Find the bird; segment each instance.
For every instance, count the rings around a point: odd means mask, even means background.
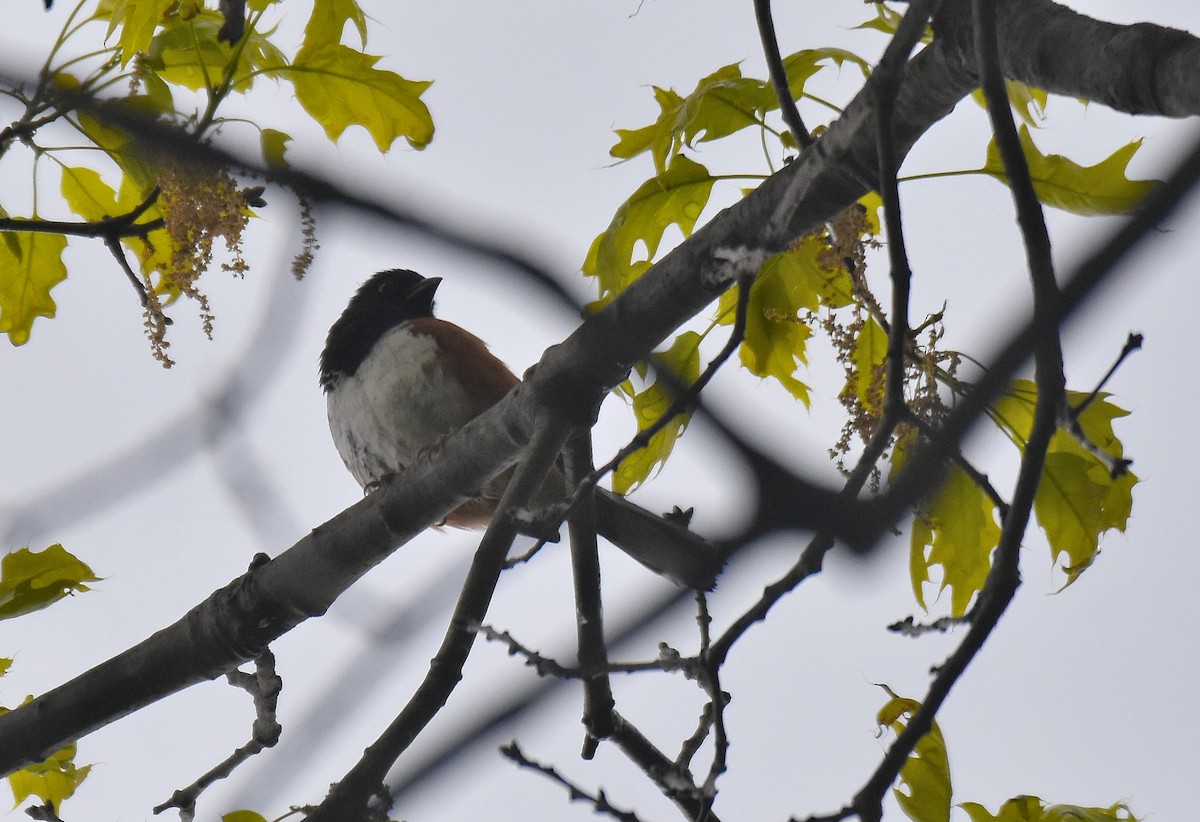
[[[401,472],[503,397],[521,381],[477,336],[453,323],[434,316],[434,296],[442,280],[405,269],[390,269],[373,275],[359,287],[329,331],[319,362],[319,383],[326,396],[328,422],[335,447],[354,479],[367,494]],[[676,512],[661,517],[603,488],[595,489],[596,531],[642,564],[683,587],[711,591],[725,564],[724,551],[686,528],[687,516]],[[443,524],[461,528],[484,528],[493,516],[509,476],[506,472],[446,516]],[[535,503],[542,506],[566,500],[566,480],[557,468],[547,479]]]

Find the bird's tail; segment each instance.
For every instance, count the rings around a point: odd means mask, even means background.
[[[715,545],[686,528],[686,517],[658,516],[614,493],[598,488],[595,492],[595,511],[597,531],[627,554],[650,569],[685,587],[706,591],[713,589],[725,563],[725,554]]]

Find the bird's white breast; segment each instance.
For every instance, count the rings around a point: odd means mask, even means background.
[[[466,423],[471,418],[470,405],[460,387],[436,364],[437,344],[431,336],[414,334],[403,323],[381,337],[353,376],[341,375],[327,394],[327,412],[333,440],[344,462],[357,481],[364,487],[413,464],[422,450],[436,443]]]

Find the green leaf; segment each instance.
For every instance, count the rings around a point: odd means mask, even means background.
[[[1018,796],[1005,802],[996,814],[992,815],[980,803],[968,802],[960,805],[973,822],[1138,822],[1129,807],[1121,802],[1107,808],[1087,807],[1071,805],[1058,805],[1046,806],[1042,800],[1033,796]]]
[[[1141,139],[1128,143],[1097,164],[1085,168],[1058,154],[1043,155],[1034,144],[1027,126],[1021,125],[1019,137],[1028,162],[1036,194],[1044,204],[1082,215],[1131,213],[1157,185],[1157,181],[1130,180],[1125,176],[1128,164],[1141,145]],[[1007,184],[1008,180],[994,139],[989,143],[985,164],[981,170]]]
[[[18,346],[28,342],[34,320],[39,316],[53,318],[56,312],[56,303],[50,295],[51,289],[66,278],[67,270],[62,261],[62,254],[67,244],[66,236],[58,234],[16,231],[11,233],[5,243],[0,243],[0,333],[7,333],[11,343]]]
[[[260,141],[265,164],[270,168],[276,169],[281,168],[286,168],[288,164],[285,158],[285,152],[288,143],[292,142],[292,137],[284,132],[268,128],[263,128],[260,134]]]
[[[864,411],[872,417],[882,417],[886,401],[885,390],[885,373],[889,342],[887,333],[873,317],[868,316],[863,322],[855,338],[850,359],[852,371],[843,390],[853,392]]]
[[[673,91],[654,87],[655,98],[660,108],[660,115],[654,124],[637,130],[617,130],[619,141],[609,150],[613,157],[627,159],[647,150],[651,151],[657,172],[665,171],[667,160],[686,146],[692,146],[697,139],[702,142],[722,138],[749,126],[761,124],[761,113],[769,107],[775,93],[762,81],[742,77],[739,65],[735,63],[721,68],[699,81],[694,91],[685,98]]]
[[[62,171],[61,192],[71,211],[87,221],[92,222],[115,216],[121,207],[117,200],[116,192],[104,181],[99,173],[92,168],[63,166]],[[130,203],[130,207],[136,204]]]
[[[1048,92],[1027,85],[1019,81],[1005,78],[1005,82],[1008,99],[1011,107],[1026,124],[1036,128],[1041,120],[1045,119],[1045,110],[1049,97]],[[977,104],[986,109],[986,97],[981,89],[976,89],[972,94],[972,98]]]
[[[797,399],[809,405],[809,387],[793,375],[807,360],[806,344],[813,331],[805,321],[805,315],[816,310],[821,303],[829,304],[840,301],[843,290],[848,287],[848,276],[843,269],[830,270],[821,266],[820,257],[826,246],[820,238],[810,235],[789,250],[768,258],[762,267],[751,290],[744,340],[739,350],[740,363],[755,375],[776,380]],[[718,323],[732,323],[739,291],[735,288],[725,292],[718,305]]]
[[[76,745],[72,742],[42,762],[9,774],[8,781],[14,796],[14,804],[18,805],[31,796],[35,796],[57,809],[65,799],[69,799],[90,772],[91,765],[77,767],[73,762],[76,752]]]
[[[663,173],[641,185],[617,211],[608,228],[593,241],[583,266],[584,274],[598,278],[601,296],[620,292],[649,267],[637,265],[654,259],[666,228],[676,224],[685,237],[689,235],[707,203],[714,180],[706,168],[682,155],[676,155]],[[636,261],[634,255],[639,242],[645,246],[645,257]]]
[[[700,80],[694,90],[685,97],[670,89],[654,87],[653,92],[661,112],[655,122],[645,127],[629,130],[617,129],[618,141],[610,150],[611,155],[620,159],[628,159],[647,151],[651,152],[658,174],[665,170],[668,161],[685,147],[726,137],[749,126],[764,125],[764,114],[779,109],[779,101],[770,82],[742,76],[739,64],[735,63],[723,67]],[[806,81],[817,72],[825,60],[840,67],[845,61],[858,65],[866,75],[869,70],[865,61],[847,50],[828,48],[799,51],[784,58],[783,62],[792,95],[796,99],[802,94]]]
[[[945,740],[935,721],[929,731],[920,739],[899,772],[900,787],[893,788],[893,794],[901,808],[908,817],[919,822],[948,822],[951,808],[952,786]],[[885,686],[881,686],[892,698],[878,711],[877,722],[881,728],[891,728],[897,735],[905,729],[907,722],[921,706],[918,701],[898,696]]]
[[[622,461],[613,475],[613,490],[619,494],[626,495],[644,482],[667,461],[677,440],[686,428],[690,414],[681,414],[652,436],[648,444]],[[681,381],[688,385],[699,377],[699,345],[702,338],[697,332],[689,331],[679,334],[668,350],[655,357],[656,368],[667,368]],[[624,385],[625,393],[633,395],[633,408],[639,432],[643,431],[656,423],[670,407],[674,396],[662,379],[656,378],[653,383],[638,393],[628,381]]]
[[[307,44],[301,48],[289,70],[298,102],[325,130],[331,140],[336,141],[349,126],[358,125],[367,129],[381,152],[386,152],[397,138],[404,137],[413,148],[424,148],[433,137],[434,125],[428,109],[420,97],[432,83],[407,80],[396,73],[375,68],[379,58],[336,43]]]
[[[304,43],[306,47],[341,44],[346,23],[350,21],[354,23],[360,39],[360,47],[365,47],[367,42],[367,17],[355,0],[316,0],[305,30]]]
[[[913,522],[910,553],[910,571],[915,597],[922,608],[926,608],[922,584],[930,579],[929,569],[936,565],[942,566],[939,594],[947,588],[951,589],[951,611],[954,616],[964,615],[973,596],[982,589],[990,568],[992,552],[998,543],[1001,531],[993,502],[974,481],[956,466],[952,466],[944,483],[934,498],[919,508]]]
[[[138,53],[146,50],[157,28],[167,16],[176,0],[125,0],[109,4],[100,4],[96,14],[101,19],[107,18],[109,23],[106,39],[110,37],[117,28],[122,29],[117,43],[121,50],[121,64],[123,68]]]
[[[145,190],[138,187],[129,173],[123,179],[119,193],[103,181],[99,173],[90,168],[63,166],[61,189],[69,208],[83,219],[93,222],[129,212],[142,203],[145,197]],[[176,250],[176,245],[164,227],[148,234],[148,241],[135,237],[123,238],[122,244],[133,251],[141,262],[141,271],[145,273],[170,269]],[[141,223],[162,217],[161,209],[154,203],[140,218]],[[146,170],[136,163],[133,167],[138,172]]]
[[[136,184],[138,190],[148,193],[157,184],[158,164],[145,152],[144,146],[125,132],[86,112],[80,112],[78,119],[80,129],[86,137],[107,153],[129,180]],[[154,105],[148,98],[136,96],[123,99],[110,105],[127,106],[134,112],[155,112]]]
[[[1051,440],[1041,481],[1035,499],[1034,512],[1039,525],[1047,535],[1053,562],[1065,558],[1063,569],[1069,586],[1095,561],[1102,535],[1111,530],[1124,531],[1132,508],[1132,488],[1138,481],[1137,475],[1128,471],[1113,479],[1110,467],[1067,432],[1059,430]],[[1018,380],[993,408],[993,417],[1022,451],[1031,429],[1036,398],[1036,384],[1026,380]],[[1078,423],[1087,441],[1115,460],[1124,458],[1123,445],[1113,432],[1112,421],[1130,413],[1108,401],[1111,395],[1102,392],[1078,417]],[[1066,400],[1072,408],[1077,407],[1088,395],[1068,390]]]
[[[238,810],[221,816],[222,822],[267,822],[265,817],[255,812],[248,810]]]
[[[40,552],[31,552],[27,547],[11,552],[0,560],[0,619],[7,619],[42,609],[77,591],[84,592],[89,590],[86,583],[98,580],[89,567],[64,549],[61,544],[54,544]]]
[[[891,35],[895,35],[903,15],[882,2],[870,3],[874,8],[876,16],[852,28],[858,30],[876,30]]]
[[[218,34],[224,22],[223,16],[214,11],[203,11],[189,19],[172,14],[149,45],[144,63],[146,68],[167,82],[193,90],[221,86],[228,74],[233,77],[232,90],[244,93],[251,88],[255,72],[262,70],[272,76],[277,75],[287,62],[284,54],[265,35],[248,28],[242,43],[235,47],[218,39]]]

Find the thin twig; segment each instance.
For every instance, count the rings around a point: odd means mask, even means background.
[[[604,627],[601,591],[601,573],[598,552],[594,497],[585,493],[574,509],[568,521],[577,619],[576,619],[578,658],[581,668],[593,672],[584,679],[584,700],[583,723],[587,732],[583,750],[583,759],[593,759],[598,741],[611,736],[615,703],[607,673],[608,657]],[[578,485],[594,470],[590,430],[572,439],[563,453],[563,466],[569,488]]]
[[[251,694],[256,713],[250,740],[188,787],[175,792],[170,799],[153,808],[155,815],[176,807],[184,820],[195,818],[195,802],[203,792],[216,782],[229,776],[235,769],[258,753],[277,744],[282,731],[276,717],[278,697],[282,689],[282,680],[276,672],[274,655],[266,650],[254,660],[254,673],[248,673],[236,669],[226,673],[227,682]]]
[[[1007,516],[1009,505],[992,483],[987,475],[975,467],[960,451],[953,456],[953,462],[978,486],[999,510],[1001,524]],[[936,431],[928,422],[917,415],[910,413],[907,417],[907,421],[918,429],[923,437],[928,440],[936,436]]]
[[[518,744],[514,741],[499,748],[501,754],[521,767],[528,768],[543,775],[567,789],[571,801],[585,801],[591,804],[592,808],[596,813],[609,816],[622,822],[640,822],[639,818],[632,811],[621,811],[611,804],[602,789],[593,794],[578,786],[562,775],[555,768],[531,760],[519,749]]]
[[[1143,346],[1144,338],[1143,334],[1131,332],[1118,356],[1112,365],[1090,394],[1077,405],[1069,410],[1071,417],[1076,420],[1098,397],[1104,387],[1127,357]]]
[[[569,435],[569,426],[545,418],[535,431],[529,447],[508,484],[498,510],[480,544],[439,650],[431,662],[426,676],[400,713],[357,763],[332,789],[308,818],[312,822],[336,822],[364,817],[373,800],[386,795],[383,782],[389,769],[442,707],[461,679],[461,673],[477,634],[473,627],[482,623],[499,579],[505,557],[518,531],[516,520],[510,513],[528,506],[554,465]]]
[[[724,717],[724,710],[729,700],[729,695],[722,690],[720,683],[720,665],[710,665],[703,667],[704,675],[701,682],[709,696],[709,703],[712,707],[713,758],[707,775],[702,785],[702,790],[705,803],[703,819],[707,819],[717,795],[716,781],[727,769],[727,760],[729,744]],[[698,621],[701,633],[700,650],[700,658],[707,661],[711,640],[709,629],[711,619],[707,607],[707,601],[703,592],[697,592]]]
[[[919,637],[929,633],[945,633],[957,625],[969,622],[969,617],[944,616],[927,623],[919,623],[911,615],[902,620],[898,621],[887,626],[888,631],[909,637]]]
[[[690,819],[697,820],[702,819],[706,822],[721,822],[711,809],[689,771],[669,759],[632,724],[616,713],[616,723],[612,739],[618,746],[655,784],[662,793],[674,802]]]
[[[486,641],[503,643],[507,648],[509,654],[521,656],[529,667],[533,667],[539,676],[549,676],[566,680],[582,680],[600,673],[621,673],[628,674],[646,672],[680,672],[688,679],[697,680],[701,678],[698,659],[669,652],[662,652],[656,660],[641,662],[606,662],[603,669],[567,666],[526,646],[506,631],[501,631],[488,625],[479,625],[474,628]]]
[[[21,218],[0,218],[0,232],[11,231],[60,234],[70,236],[102,239],[134,288],[143,309],[149,305],[149,299],[144,284],[128,263],[121,245],[122,240],[130,238],[145,239],[150,233],[165,227],[165,219],[158,218],[142,223],[136,222],[157,200],[161,192],[156,185],[143,201],[129,212],[95,221],[61,221]]]
[[[570,503],[573,508],[579,495],[594,487],[605,476],[618,468],[625,459],[648,445],[652,438],[680,415],[689,412],[699,400],[700,394],[744,339],[749,304],[754,277],[749,275],[739,278],[737,286],[739,290],[733,327],[725,344],[694,383],[689,386],[682,385],[677,376],[660,367],[659,379],[664,379],[676,392],[670,406],[653,424],[642,430],[607,463],[594,471],[580,483]]]
[[[815,141],[804,124],[793,97],[777,39],[771,9],[771,0],[754,0],[755,14],[762,46],[770,77],[776,93],[784,120],[800,148],[805,150]]]
[[[1006,518],[990,571],[972,615],[971,626],[961,644],[938,670],[921,705],[887,751],[879,766],[850,803],[863,822],[877,822],[881,818],[883,798],[922,737],[932,728],[933,720],[952,688],[978,653],[1012,600],[1020,584],[1019,565],[1020,547],[1031,513],[1050,441],[1057,429],[1057,414],[1065,388],[1058,331],[1059,294],[1052,267],[1049,240],[1009,109],[1000,66],[993,0],[973,0],[975,44],[991,121],[1013,191],[1029,267],[1034,297],[1034,317],[1043,319],[1035,345],[1036,375],[1038,394],[1033,423],[1020,468],[1012,505]]]

